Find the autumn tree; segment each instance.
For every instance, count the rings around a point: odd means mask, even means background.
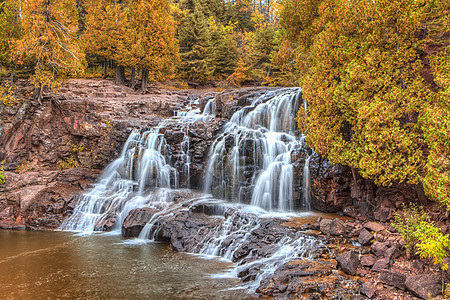
[[[123,8],[123,4],[112,0],[87,0],[84,5],[86,11],[85,30],[83,37],[84,46],[86,53],[96,55],[104,59],[104,78],[106,78],[107,64],[107,60],[114,60],[117,54],[120,41],[125,35],[127,18],[125,10]],[[116,80],[119,83],[123,83],[123,69],[119,65],[116,72]]]
[[[122,39],[122,44],[119,49],[117,57],[117,61],[129,66],[142,68],[143,72],[141,89],[145,92],[149,78],[153,80],[161,80],[174,72],[176,63],[178,62],[178,44],[175,38],[175,33],[176,25],[172,15],[173,9],[169,1],[165,0],[140,0],[130,4],[128,12],[127,36],[131,36],[131,39]]]
[[[35,96],[39,102],[42,100],[44,88],[52,89],[60,85],[63,76],[75,76],[83,71],[83,67],[84,55],[79,45],[76,34],[78,29],[78,12],[75,0],[63,0],[59,1],[45,0],[22,0],[20,9],[22,22],[23,36],[19,39],[12,42],[12,53],[15,60],[20,63],[31,63],[34,67],[34,73],[31,78],[31,80],[35,87]]]
[[[12,41],[21,37],[22,32],[21,25],[21,21],[19,15],[19,1],[10,0],[6,1],[0,2],[0,28],[3,28],[0,32],[0,74],[3,68],[9,68],[11,71],[11,84],[13,83],[14,73],[14,68],[12,60],[11,52],[11,48],[10,46]]]
[[[393,1],[293,0],[286,1],[281,23],[287,32],[286,38],[293,43],[298,43],[296,60],[304,95],[309,104],[307,116],[299,110],[299,125],[307,134],[307,142],[320,154],[328,158],[333,163],[347,165],[359,170],[364,177],[373,179],[377,184],[388,186],[395,183],[425,184],[428,196],[443,203],[448,203],[449,162],[448,139],[448,80],[448,50],[441,50],[433,70],[435,83],[427,83],[420,73],[424,67],[421,52],[427,42],[417,32],[434,15],[448,11],[448,1],[417,1],[399,0]],[[440,31],[448,32],[448,21],[439,24]],[[445,188],[433,188],[431,184],[440,184]]]

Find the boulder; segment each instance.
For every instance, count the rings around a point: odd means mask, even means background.
[[[423,299],[428,299],[433,298],[440,294],[441,294],[442,288],[441,281],[438,275],[428,274],[423,274],[419,275],[407,276],[405,283],[406,288],[415,295]]]
[[[362,266],[371,267],[375,264],[376,260],[376,258],[374,256],[370,255],[366,255],[361,257],[360,262]]]
[[[122,226],[122,235],[125,237],[138,237],[141,231],[145,225],[149,222],[151,218],[156,212],[156,210],[149,208],[141,208],[143,209],[138,208],[131,211],[130,212],[125,219]]]
[[[372,245],[371,247],[371,251],[378,257],[385,257],[385,254],[389,247],[388,243],[386,243],[375,241]]]
[[[404,274],[390,270],[382,270],[380,276],[380,281],[385,284],[404,290],[405,288],[405,283],[406,277]]]
[[[337,218],[336,218],[332,220],[326,219],[321,220],[320,225],[320,230],[325,234],[329,236],[332,235],[337,236],[345,234],[346,230],[346,228],[345,223],[341,220]]]
[[[371,298],[375,295],[376,291],[376,287],[372,284],[369,282],[365,282],[361,287],[361,293],[369,298]]]
[[[367,222],[364,226],[365,228],[371,231],[375,231],[376,232],[384,230],[385,228],[382,224],[374,222]]]
[[[364,228],[364,229],[361,230],[359,235],[358,238],[358,242],[362,245],[368,245],[372,240],[374,237],[369,231]]]
[[[384,269],[386,269],[388,268],[390,263],[389,259],[385,258],[380,258],[382,259],[378,259],[374,264],[371,270],[376,272],[380,272]]]
[[[345,252],[339,256],[336,259],[338,263],[344,272],[351,275],[355,275],[359,264],[359,259],[357,255],[355,254],[353,250],[352,250]]]

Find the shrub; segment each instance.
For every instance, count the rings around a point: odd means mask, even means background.
[[[4,165],[3,161],[0,165],[0,184],[4,184],[6,181],[6,175],[4,173]]]
[[[448,256],[448,249],[450,249],[450,240],[449,236],[442,233],[439,228],[435,226],[434,222],[430,222],[427,214],[423,209],[423,208],[414,204],[408,206],[404,206],[403,216],[396,212],[394,214],[394,220],[392,221],[392,225],[401,235],[405,242],[405,246],[407,250],[407,256],[409,256],[412,251],[420,256],[420,258],[431,258],[435,264],[441,264],[442,270],[448,270],[448,263],[443,263],[445,258]]]

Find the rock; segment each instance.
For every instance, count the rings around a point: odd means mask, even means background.
[[[371,249],[371,251],[378,257],[385,257],[385,254],[389,247],[388,244],[389,243],[385,243],[376,241],[372,244]]]
[[[376,272],[380,272],[384,269],[386,269],[388,268],[390,263],[389,259],[385,258],[380,258],[382,259],[378,259],[374,264],[371,270]]]
[[[327,236],[331,235],[331,220],[329,219],[322,219],[319,224],[320,231],[324,234],[329,235]]]
[[[156,210],[149,208],[138,209],[140,208],[131,211],[126,217],[123,223],[122,228],[122,236],[127,237],[125,238],[132,237],[138,237],[141,231],[151,218],[156,212]]]
[[[374,237],[371,233],[364,228],[365,229],[362,229],[358,237],[358,241],[360,244],[364,246],[369,244],[370,242]]]
[[[375,264],[376,260],[376,258],[374,256],[370,255],[366,255],[361,257],[360,262],[362,266],[371,267]]]
[[[390,270],[382,270],[380,276],[380,281],[385,284],[404,290],[405,288],[405,284],[406,276],[403,274]]]
[[[385,228],[382,224],[374,222],[367,222],[364,226],[365,228],[371,231],[375,231],[376,232],[384,230]]]
[[[337,236],[345,234],[346,230],[345,223],[341,220],[337,218],[336,218],[332,220],[326,219],[324,219],[320,221],[320,229],[324,234]]]
[[[405,283],[406,288],[415,295],[423,299],[430,299],[435,297],[441,294],[442,288],[440,279],[438,275],[426,274],[419,275],[407,276]]]
[[[370,282],[366,282],[362,285],[361,289],[361,293],[365,295],[369,298],[371,298],[375,295],[376,291],[376,287],[372,284]]]
[[[392,217],[392,209],[390,208],[382,207],[378,207],[374,210],[373,215],[374,219],[381,222],[385,222],[389,221]]]
[[[399,257],[400,257],[401,253],[397,244],[394,244],[385,251],[384,257],[390,260],[395,259]]]
[[[336,258],[337,262],[344,272],[351,275],[355,275],[356,273],[357,268],[359,264],[359,259],[357,255],[355,254],[353,250],[351,250],[342,254]]]

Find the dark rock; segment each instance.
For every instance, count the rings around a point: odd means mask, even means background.
[[[141,231],[151,218],[156,212],[156,210],[149,208],[138,209],[140,208],[131,211],[126,217],[123,223],[122,228],[122,236],[127,237],[138,237]]]
[[[361,257],[360,262],[362,266],[371,267],[375,264],[376,260],[376,258],[374,256],[370,255],[365,255]]]
[[[374,222],[366,222],[368,223],[364,224],[364,227],[369,230],[372,231],[376,232],[384,230],[385,228],[382,224]]]
[[[339,265],[345,273],[352,275],[355,275],[356,273],[357,268],[359,264],[359,259],[357,255],[355,254],[353,250],[344,253],[337,257],[336,259]]]
[[[401,256],[401,252],[397,244],[394,244],[385,251],[384,257],[390,260],[395,259]]]
[[[374,237],[370,232],[365,229],[362,229],[358,237],[358,242],[362,245],[368,245],[370,242]]]
[[[389,248],[388,243],[384,243],[376,241],[372,244],[371,248],[372,252],[378,257],[384,257],[386,252],[388,249]]]
[[[406,277],[405,275],[398,272],[393,271],[389,270],[382,270],[380,276],[380,281],[385,284],[390,285],[403,290],[405,289],[405,283]]]
[[[376,291],[376,287],[372,284],[370,282],[366,282],[362,285],[361,289],[361,293],[365,295],[369,298],[371,298],[375,295]]]
[[[389,259],[385,258],[380,258],[382,259],[377,260],[374,264],[371,270],[377,272],[381,272],[383,270],[388,268],[390,263]]]
[[[322,219],[319,224],[320,231],[325,234],[329,236],[330,234],[331,236],[331,220],[329,219]]]
[[[385,222],[389,221],[392,217],[392,209],[390,208],[383,207],[379,207],[375,209],[373,213],[374,219],[381,222]]]
[[[441,294],[442,288],[440,279],[438,275],[426,274],[419,275],[407,276],[405,283],[407,289],[415,295],[423,299],[428,299],[433,298]]]
[[[341,220],[337,218],[336,218],[332,220],[326,219],[324,219],[320,221],[320,229],[324,234],[337,236],[345,234],[346,230],[345,223]]]

